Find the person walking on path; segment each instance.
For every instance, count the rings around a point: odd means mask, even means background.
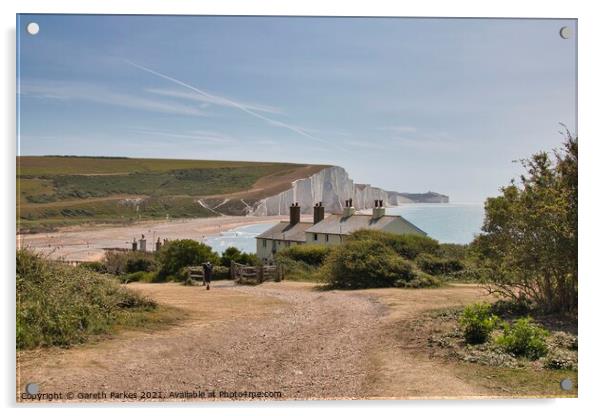
[[[203,268],[204,280],[206,284],[206,289],[210,291],[210,286],[212,275],[212,271],[213,267],[210,261],[205,263],[203,263]]]

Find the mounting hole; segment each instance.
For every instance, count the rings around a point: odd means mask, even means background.
[[[40,28],[38,23],[34,22],[30,22],[27,26],[26,28],[28,33],[31,35],[37,35],[39,32]]]
[[[25,388],[27,394],[34,395],[38,393],[39,391],[39,385],[36,383],[28,383]]]
[[[564,26],[560,29],[559,33],[562,39],[568,39],[571,37],[572,33],[571,29],[569,27],[565,26]]]
[[[560,383],[560,385],[561,389],[567,391],[572,390],[573,386],[573,384],[572,380],[568,379],[563,379]]]

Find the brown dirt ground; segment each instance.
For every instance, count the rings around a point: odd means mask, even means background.
[[[18,356],[18,391],[22,392],[27,382],[39,382],[42,392],[136,392],[139,398],[142,391],[162,392],[163,399],[178,400],[167,396],[170,392],[193,391],[280,391],[283,399],[300,399],[357,398],[364,399],[397,398],[491,397],[491,391],[456,376],[453,365],[429,359],[426,353],[417,349],[413,334],[406,331],[404,323],[429,310],[473,302],[485,297],[485,290],[475,285],[460,285],[434,289],[380,289],[357,291],[319,291],[313,284],[294,282],[268,283],[258,286],[235,286],[229,281],[214,282],[211,290],[174,284],[129,284],[131,288],[154,298],[161,304],[182,309],[188,316],[169,328],[161,330],[122,332],[110,338],[69,349],[56,348],[21,352]]]

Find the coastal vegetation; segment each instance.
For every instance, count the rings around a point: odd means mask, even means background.
[[[170,314],[163,310],[153,301],[124,288],[117,281],[97,272],[83,268],[76,268],[55,262],[25,250],[19,250],[16,254],[16,292],[17,296],[16,323],[16,344],[18,349],[27,349],[45,346],[66,346],[83,342],[92,336],[111,333],[118,327],[134,327],[169,320]]]
[[[413,234],[400,235],[376,230],[360,230],[353,233],[340,245],[335,246],[308,244],[293,246],[280,251],[276,254],[275,261],[284,268],[286,279],[310,281],[325,283],[328,287],[340,289],[356,289],[386,287],[406,287],[413,288],[438,286],[447,281],[465,281],[471,272],[470,280],[477,279],[473,264],[469,255],[467,245],[441,244],[431,238]]]
[[[510,185],[502,188],[500,196],[489,198],[485,204],[485,220],[481,234],[476,237],[471,247],[480,266],[487,271],[487,278],[491,292],[516,303],[548,313],[576,314],[578,290],[577,277],[578,258],[577,254],[578,240],[577,215],[578,177],[577,159],[578,149],[577,140],[568,133],[562,149],[554,152],[552,156],[545,152],[538,153],[521,162],[526,170],[518,182],[512,181]]]
[[[173,281],[186,282],[189,278],[188,267],[201,265],[206,262],[212,262],[214,279],[230,279],[229,265],[232,261],[247,265],[258,265],[258,260],[255,254],[243,252],[233,247],[226,249],[221,255],[211,249],[208,245],[188,239],[170,241],[163,245],[159,251],[155,252],[126,251],[116,250],[106,252],[102,261],[81,263],[80,267],[111,275],[123,283],[139,282],[156,283]]]
[[[419,321],[420,327],[429,329],[428,344],[433,350],[432,354],[463,362],[480,364],[489,377],[503,378],[510,374],[526,379],[528,385],[535,385],[534,374],[543,379],[576,378],[578,365],[577,354],[577,140],[568,133],[562,148],[551,155],[542,151],[521,162],[527,172],[501,190],[501,195],[487,200],[485,206],[485,220],[481,232],[468,247],[459,250],[452,246],[440,247],[448,256],[448,261],[433,261],[432,254],[416,256],[417,263],[433,274],[442,271],[458,276],[467,270],[456,269],[457,264],[471,264],[479,282],[484,283],[490,293],[499,299],[493,303],[475,303],[464,307],[436,311]]]

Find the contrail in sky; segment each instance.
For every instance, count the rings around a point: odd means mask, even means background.
[[[267,117],[254,111],[249,109],[243,105],[234,101],[225,98],[220,96],[215,96],[184,82],[146,67],[133,62],[129,60],[125,60],[126,63],[139,69],[172,82],[208,98],[215,100],[220,100],[252,116],[267,122],[270,124],[288,129],[310,139],[324,143],[334,144],[326,140],[314,136],[306,132],[301,128],[278,121]]]

